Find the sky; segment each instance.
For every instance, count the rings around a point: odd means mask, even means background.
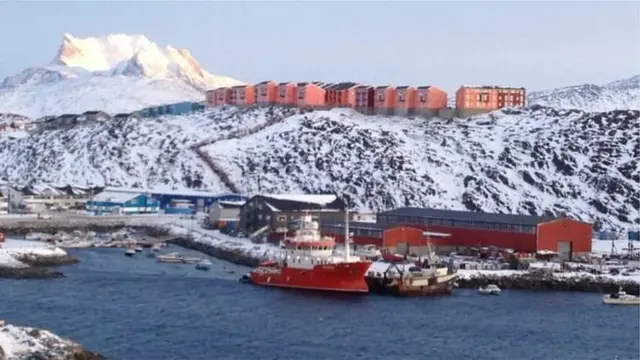
[[[15,74],[28,67],[45,65],[54,59],[65,32],[78,37],[102,36],[113,33],[142,34],[158,44],[187,48],[207,71],[249,82],[268,80],[287,81],[317,80],[330,82],[348,80],[377,85],[435,85],[451,91],[464,84],[523,86],[532,91],[586,83],[602,84],[640,73],[640,25],[639,6],[636,2],[546,1],[449,1],[445,2],[359,1],[286,2],[237,0],[226,2],[135,2],[131,1],[111,2],[86,1],[80,2],[0,2],[0,43],[4,52],[0,57],[0,79]]]

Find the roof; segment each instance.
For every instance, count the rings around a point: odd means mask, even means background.
[[[433,86],[418,86],[417,89],[421,90],[425,90],[430,88]]]
[[[517,225],[535,225],[557,219],[557,217],[507,214],[476,212],[452,210],[420,208],[405,207],[379,213],[382,215],[391,215],[413,217],[462,221],[474,221],[488,223],[495,223]]]
[[[254,197],[261,197],[266,204],[274,211],[296,211],[313,210],[336,211],[343,210],[345,206],[344,202],[335,195],[323,195],[291,194],[275,194],[273,195],[257,195]]]
[[[70,118],[74,118],[79,116],[76,114],[64,114],[59,116],[58,115],[58,119],[63,118],[61,119]]]
[[[344,90],[352,88],[359,85],[358,83],[354,82],[343,82],[336,84],[330,89],[334,90]]]
[[[275,83],[275,81],[271,80],[265,80],[267,81],[262,81],[256,84],[256,86],[259,85],[265,85],[271,83]]]
[[[349,227],[353,229],[368,230],[385,230],[395,226],[386,224],[369,222],[363,222],[349,221]],[[324,221],[319,225],[326,228],[344,228],[344,221],[336,221],[332,222]]]
[[[238,85],[231,87],[231,89],[243,89],[249,86],[250,85]]]
[[[29,185],[22,187],[15,187],[14,189],[18,191],[24,195],[31,196],[40,196],[44,195],[53,196],[59,196],[82,195],[90,193],[97,193],[102,191],[102,188],[98,187],[92,188],[87,188],[73,187],[69,185],[64,186],[38,183],[33,183]]]
[[[87,111],[82,114],[84,115],[96,115],[101,113],[105,113],[102,111]]]
[[[217,201],[216,204],[217,204],[223,208],[230,209],[238,208],[238,209],[243,206],[246,201]]]
[[[393,86],[389,85],[380,85],[382,86],[378,86],[374,89],[382,89],[393,88]]]
[[[398,90],[402,90],[407,89],[412,86],[397,86],[396,89]]]
[[[98,202],[103,202],[124,203],[127,201],[131,200],[142,194],[141,192],[136,194],[132,193],[127,193],[107,191],[103,191],[92,198],[91,201]]]
[[[134,113],[121,113],[114,115],[114,118],[120,118],[124,117],[126,118],[128,117],[139,116],[138,114]]]
[[[281,82],[277,84],[279,85],[277,86],[283,86],[291,84],[294,84],[291,82]]]

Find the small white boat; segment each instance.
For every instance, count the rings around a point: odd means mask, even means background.
[[[616,293],[608,294],[603,296],[603,303],[611,305],[640,305],[640,297],[628,294],[624,291],[620,289]]]
[[[156,255],[155,257],[157,261],[157,262],[170,263],[183,263],[183,258],[180,254],[176,253],[170,253],[172,254],[160,255]]]
[[[490,284],[479,288],[478,292],[483,295],[498,295],[501,293],[501,289],[496,285],[494,284]]]
[[[155,252],[159,252],[162,248],[163,247],[157,244],[152,246],[151,251]]]
[[[135,255],[136,253],[137,252],[133,249],[130,248],[125,251],[125,256],[131,257]]]
[[[142,252],[143,250],[143,248],[139,246],[138,246],[134,248],[135,252]]]
[[[201,270],[206,271],[210,270],[212,266],[212,262],[206,259],[197,263],[195,267],[197,270]]]
[[[193,264],[197,263],[201,261],[201,259],[196,257],[183,257],[182,259],[184,264]]]

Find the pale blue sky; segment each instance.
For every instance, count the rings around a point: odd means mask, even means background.
[[[375,84],[432,84],[451,90],[464,83],[489,83],[524,86],[531,90],[585,83],[603,83],[640,73],[640,30],[638,2],[525,2],[521,1],[469,2],[364,2],[308,2],[231,1],[227,2],[0,2],[0,42],[3,52],[0,56],[0,79],[18,72],[26,67],[46,64],[54,58],[65,31],[79,37],[100,36],[112,33],[141,33],[159,44],[187,48],[208,71],[252,82],[268,79],[284,80],[351,80]]]

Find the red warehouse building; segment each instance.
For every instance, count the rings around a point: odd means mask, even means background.
[[[379,224],[384,224],[389,228],[397,226],[409,226],[436,233],[441,235],[431,237],[431,243],[439,248],[480,247],[492,246],[505,249],[512,249],[518,252],[535,253],[543,250],[557,252],[562,259],[570,259],[575,256],[585,255],[591,253],[592,239],[592,224],[563,217],[545,217],[522,215],[500,214],[432,209],[414,208],[401,208],[377,214],[377,220]]]

